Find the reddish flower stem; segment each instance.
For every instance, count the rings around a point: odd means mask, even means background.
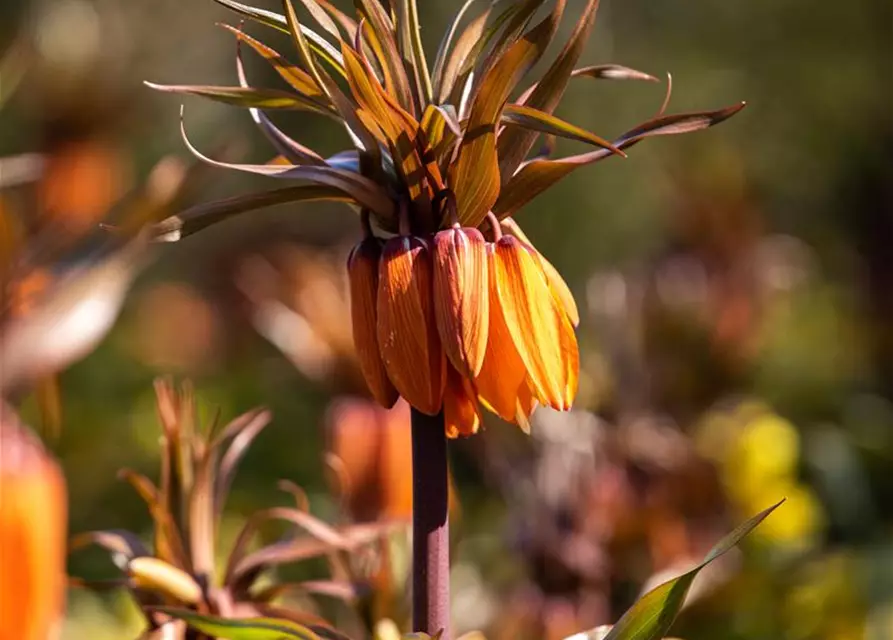
[[[442,630],[442,639],[450,639],[448,481],[447,444],[445,434],[443,414],[432,417],[413,409],[411,418],[412,428],[413,524],[413,630],[433,634]]]

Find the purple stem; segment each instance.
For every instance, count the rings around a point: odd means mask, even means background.
[[[412,436],[413,518],[413,630],[434,635],[441,630],[443,640],[448,640],[450,635],[448,481],[447,444],[445,434],[443,415],[429,416],[412,409]]]

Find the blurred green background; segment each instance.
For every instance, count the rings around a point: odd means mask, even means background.
[[[567,278],[581,308],[585,375],[580,401],[591,421],[542,417],[530,442],[501,424],[489,424],[486,435],[453,446],[455,478],[463,508],[457,536],[454,608],[458,629],[484,628],[492,638],[510,637],[502,612],[535,606],[528,637],[553,637],[568,626],[615,621],[649,578],[699,556],[726,529],[784,496],[789,499],[726,574],[708,581],[673,631],[688,640],[893,638],[893,158],[893,5],[887,0],[828,1],[786,0],[656,2],[604,0],[582,65],[614,62],[673,79],[672,112],[711,109],[747,100],[745,111],[708,132],[649,140],[619,158],[574,173],[516,217],[526,233]],[[277,296],[301,304],[293,255],[321,252],[336,264],[360,232],[353,212],[333,206],[298,205],[246,214],[177,244],[165,245],[135,287],[113,332],[91,356],[62,374],[63,433],[54,446],[70,482],[71,532],[120,527],[146,533],[150,520],[129,487],[115,479],[118,468],[130,467],[156,477],[159,435],[151,380],[169,374],[194,381],[204,416],[219,410],[225,420],[259,404],[271,407],[276,417],[247,457],[235,484],[228,520],[234,523],[258,507],[281,502],[274,483],[284,477],[304,486],[318,515],[336,517],[324,473],[325,411],[333,396],[357,390],[354,381],[300,369],[254,330],[253,302],[240,277],[250,256],[266,256],[278,272]],[[124,193],[168,153],[188,159],[178,131],[179,98],[150,91],[142,80],[174,84],[235,84],[232,37],[213,24],[239,20],[210,0],[0,0],[0,45],[25,44],[34,54],[17,90],[0,112],[0,157],[57,150],[70,141],[95,143],[108,194],[80,194],[87,202]],[[609,139],[652,115],[663,101],[665,87],[650,82],[573,82],[558,114]],[[273,155],[245,112],[193,98],[185,100],[187,125],[198,148],[257,163]],[[140,621],[123,596],[72,591],[65,640],[134,638]],[[276,118],[294,138],[327,155],[348,146],[339,129],[299,113]],[[195,202],[282,185],[213,168],[189,196]],[[447,20],[459,2],[420,2],[426,48],[432,56]],[[82,553],[70,562],[73,575],[111,577],[116,569],[99,553]],[[594,548],[591,560],[555,559],[543,550],[573,540]],[[250,59],[247,68],[255,85],[279,86],[261,62]],[[555,488],[575,451],[574,482]],[[569,0],[564,34],[582,2]],[[10,204],[26,209],[28,198],[13,191]],[[24,415],[37,422],[33,400]]]

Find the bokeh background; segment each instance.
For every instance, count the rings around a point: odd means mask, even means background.
[[[638,144],[627,160],[613,159],[574,173],[516,217],[527,233],[567,278],[583,313],[580,335],[585,371],[577,413],[538,415],[531,439],[493,421],[482,436],[451,447],[458,504],[453,584],[456,627],[484,629],[491,638],[556,638],[616,619],[648,583],[683,570],[734,524],[782,498],[788,499],[735,558],[704,577],[673,634],[692,640],[893,638],[893,116],[893,5],[886,0],[823,1],[785,0],[656,2],[604,0],[583,64],[617,62],[674,81],[670,111],[713,109],[746,99],[748,108],[714,130]],[[354,213],[342,207],[312,204],[283,206],[243,215],[181,242],[162,246],[135,285],[113,332],[96,351],[61,375],[62,433],[52,444],[70,482],[71,532],[120,527],[146,534],[150,519],[129,487],[115,478],[121,466],[157,476],[159,433],[151,381],[161,374],[194,381],[202,415],[229,418],[260,404],[271,408],[275,418],[244,461],[227,513],[227,531],[257,507],[283,502],[274,484],[285,477],[306,488],[315,514],[333,521],[346,517],[327,480],[326,451],[387,468],[369,481],[372,493],[347,510],[360,519],[406,515],[407,433],[380,420],[377,427],[331,405],[361,392],[352,360],[340,266],[360,230]],[[19,160],[3,167],[32,173],[0,193],[2,205],[27,221],[56,212],[66,233],[92,227],[109,205],[147,179],[157,162],[190,162],[178,132],[179,97],[154,93],[141,83],[235,84],[233,38],[213,23],[239,19],[210,0],[0,0],[0,100],[0,157]],[[653,82],[572,82],[559,115],[608,138],[651,116],[661,104],[666,87]],[[273,155],[245,112],[196,98],[184,100],[190,135],[200,148],[244,161],[263,162]],[[64,640],[135,638],[141,619],[122,594],[71,590]],[[191,185],[182,205],[282,185],[212,168]],[[276,121],[297,139],[326,155],[346,146],[341,131],[310,116],[286,114]],[[432,56],[447,19],[460,2],[420,2],[426,47]],[[70,573],[93,578],[115,576],[114,566],[100,553],[73,556]],[[255,85],[279,86],[261,62],[246,63]],[[563,30],[569,31],[579,0],[570,0]],[[31,398],[23,413],[34,424],[41,419]]]

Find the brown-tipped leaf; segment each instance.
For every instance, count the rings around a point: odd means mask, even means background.
[[[523,165],[504,187],[492,210],[501,218],[508,216],[579,167],[597,162],[613,154],[604,148],[586,153],[554,160],[541,159],[533,160]],[[632,145],[643,139],[654,136],[681,134],[701,130],[722,122],[743,109],[744,102],[721,110],[661,116],[648,121],[627,132],[613,142],[622,149]]]

